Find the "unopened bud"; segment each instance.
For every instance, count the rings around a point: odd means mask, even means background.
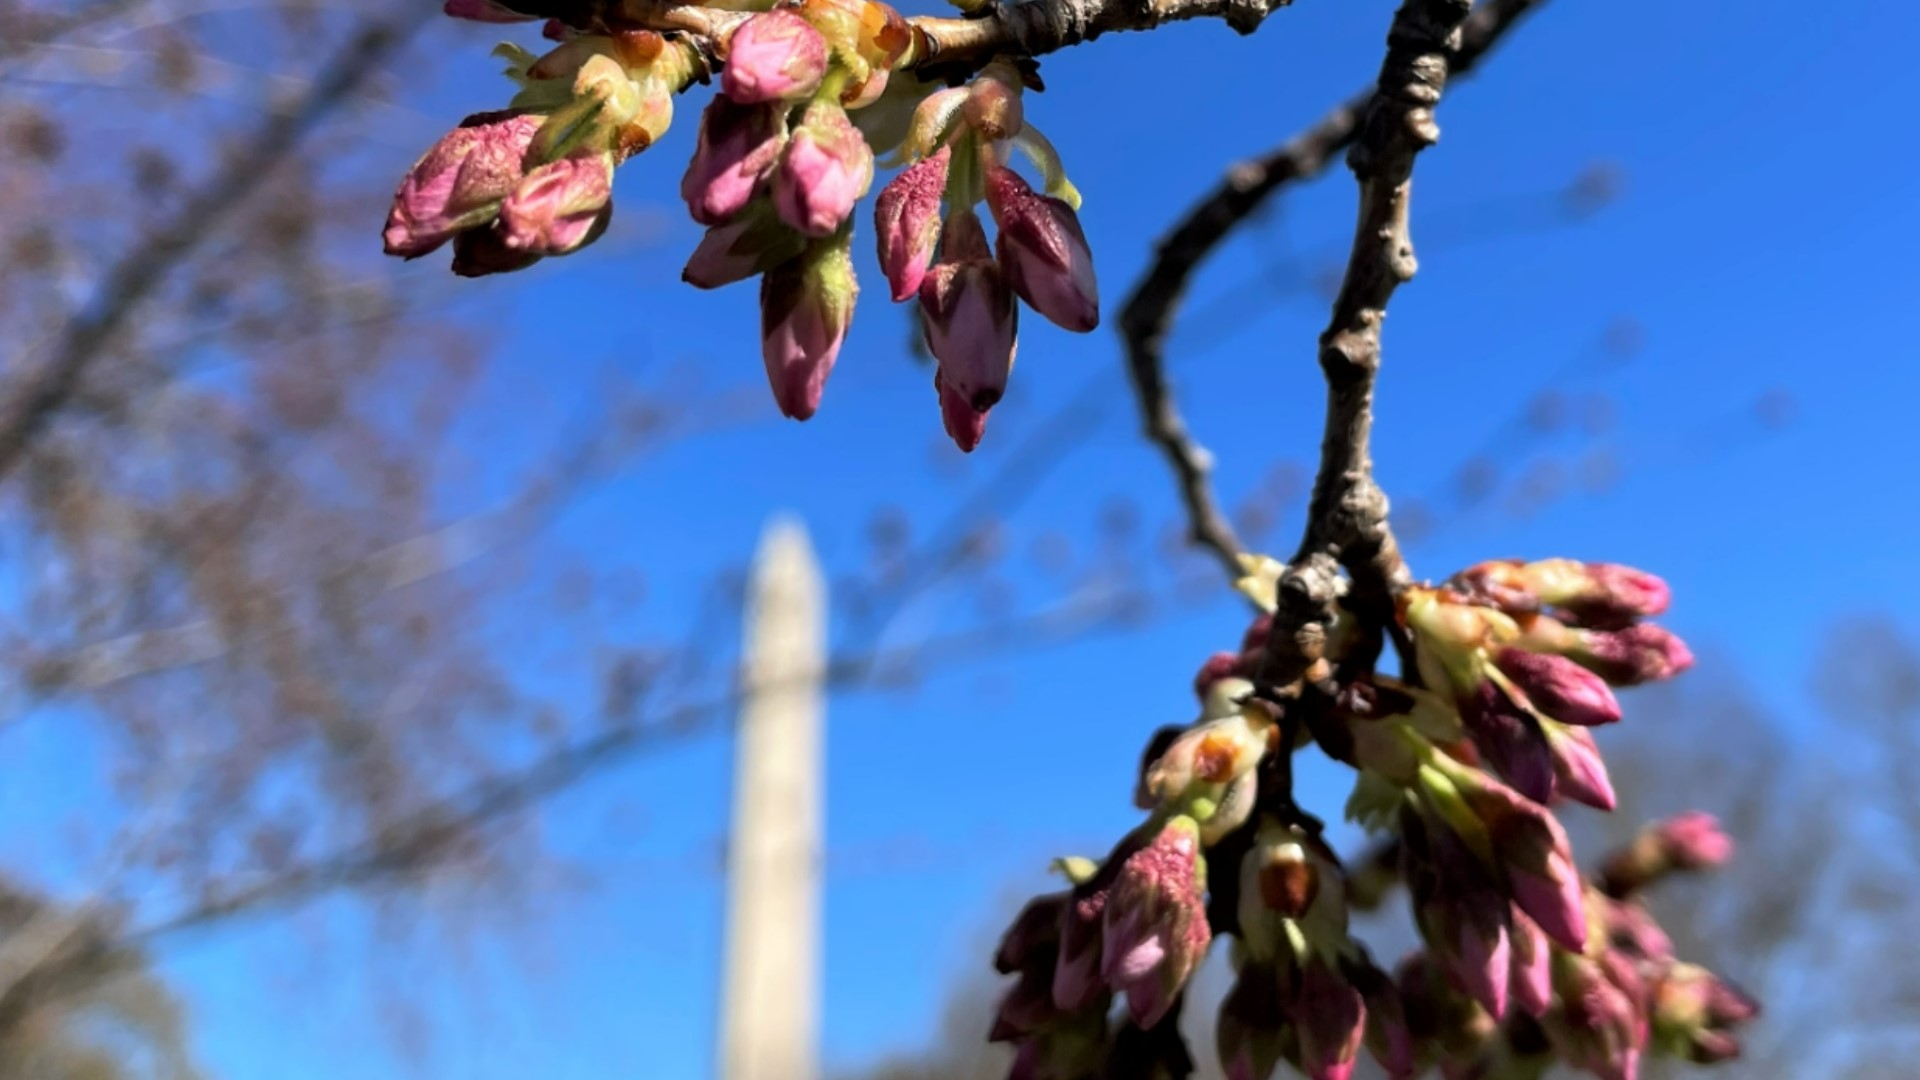
[[[742,105],[804,100],[819,88],[829,60],[826,40],[805,19],[789,10],[776,9],[751,16],[735,30],[730,40],[722,80],[723,94]]]
[[[1099,322],[1099,297],[1092,256],[1075,210],[1063,200],[1035,193],[1013,170],[998,166],[987,169],[987,202],[999,228],[997,247],[999,259],[1013,288],[1030,307],[1061,328],[1076,332],[1091,331]]]
[[[539,114],[494,113],[474,115],[446,135],[416,163],[398,186],[384,232],[386,253],[412,259],[428,253],[462,231],[491,222],[501,204],[526,175],[525,161],[530,143],[544,120]]]
[[[785,140],[780,109],[761,105],[742,105],[725,96],[716,96],[702,116],[696,149],[681,183],[681,193],[694,220],[709,225],[721,225],[740,212],[754,197],[779,160]]]
[[[917,294],[931,264],[942,232],[941,211],[951,150],[944,148],[906,168],[882,189],[874,206],[879,259],[895,301],[904,301]]]
[[[1528,703],[1542,715],[1565,724],[1587,727],[1618,722],[1622,714],[1619,703],[1604,680],[1565,657],[1535,653],[1515,647],[1502,647],[1492,653],[1493,664],[1525,695]]]
[[[978,220],[968,211],[959,211],[946,224],[939,263],[926,273],[919,290],[924,338],[940,369],[942,391],[962,397],[971,411],[983,417],[1003,396],[1014,360],[1017,328],[1013,298],[997,265],[987,253]]]
[[[849,248],[850,230],[842,230],[838,235],[811,244],[803,255],[767,273],[762,282],[761,307],[763,357],[775,398],[783,414],[798,421],[808,419],[817,411],[827,380],[851,322],[857,290]]]
[[[847,218],[857,200],[866,194],[873,178],[873,156],[865,141],[838,104],[817,101],[807,107],[793,133],[774,173],[773,192],[776,209],[790,226],[812,237],[833,234]]]
[[[542,255],[568,254],[597,238],[604,230],[611,212],[610,201],[613,166],[609,155],[598,153],[552,161],[531,172],[503,202],[500,213],[503,240],[509,248]]]
[[[1692,667],[1694,656],[1683,641],[1661,626],[1643,623],[1616,630],[1576,630],[1577,644],[1567,655],[1614,685],[1628,686],[1670,678]]]
[[[767,272],[800,255],[808,246],[807,239],[780,222],[767,199],[757,199],[726,223],[709,228],[688,260],[682,275],[683,281],[703,289],[712,289]]]

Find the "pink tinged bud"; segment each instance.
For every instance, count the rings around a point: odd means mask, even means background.
[[[1059,892],[1035,898],[1024,907],[1004,934],[995,953],[994,966],[1000,974],[1009,974],[1044,965],[1057,950],[1063,922],[1072,903],[1071,893]]]
[[[847,219],[856,201],[867,192],[873,177],[873,153],[839,105],[817,101],[808,107],[793,132],[773,177],[774,203],[783,220],[798,231],[817,237],[832,234]]]
[[[785,139],[780,109],[737,104],[725,96],[716,96],[702,116],[696,149],[681,183],[681,194],[694,221],[714,226],[727,222],[747,206],[777,163]]]
[[[488,223],[494,217],[499,205],[525,177],[524,162],[528,147],[544,118],[536,114],[491,113],[472,116],[440,140],[404,177],[396,192],[384,232],[385,252],[411,259],[432,251],[461,231]]]
[[[1473,919],[1458,919],[1458,935],[1447,955],[1449,973],[1459,984],[1461,989],[1497,1019],[1505,1015],[1511,965],[1511,946],[1505,927],[1478,925]]]
[[[1694,659],[1689,649],[1677,636],[1657,625],[1642,623],[1619,630],[1598,630],[1576,631],[1576,643],[1568,655],[1613,685],[1628,686],[1670,678],[1691,667]]]
[[[1220,1062],[1228,1080],[1268,1080],[1285,1053],[1289,1024],[1281,998],[1281,983],[1293,981],[1292,972],[1283,973],[1267,963],[1252,961],[1242,966],[1232,987],[1221,1002],[1216,1041]]]
[[[889,282],[893,299],[897,302],[912,298],[919,290],[932,261],[941,231],[940,211],[946,184],[950,150],[945,147],[905,169],[883,188],[875,203],[875,218],[880,264]]]
[[[1503,688],[1489,679],[1460,695],[1458,704],[1464,726],[1485,761],[1519,793],[1539,803],[1547,803],[1554,795],[1555,775],[1552,752],[1539,722],[1508,695]]]
[[[1681,814],[1659,823],[1654,830],[1664,850],[1668,862],[1676,869],[1695,870],[1714,868],[1726,863],[1733,856],[1734,844],[1711,814],[1696,811]]]
[[[1494,857],[1506,879],[1513,901],[1557,943],[1574,952],[1584,950],[1587,932],[1583,882],[1575,866],[1567,839],[1557,819],[1545,808],[1496,783],[1489,782],[1462,793],[1491,836]]]
[[[1102,917],[1109,899],[1106,889],[1076,896],[1064,917],[1051,991],[1054,1005],[1063,1012],[1077,1012],[1098,1001],[1107,989],[1101,976],[1102,960]]]
[[[1670,961],[1673,956],[1673,946],[1670,938],[1646,908],[1636,901],[1602,897],[1597,900],[1601,905],[1602,924],[1610,942],[1615,949],[1641,960]]]
[[[1606,766],[1592,734],[1588,729],[1549,723],[1543,725],[1552,751],[1556,779],[1555,790],[1561,796],[1604,811],[1612,811],[1616,805],[1616,798]]]
[[[1544,932],[1523,913],[1516,909],[1509,913],[1512,949],[1511,988],[1513,999],[1523,1011],[1536,1018],[1544,1016],[1552,1004],[1552,957],[1550,943]]]
[[[1127,994],[1129,1012],[1136,1026],[1149,1030],[1160,1022],[1204,956],[1210,939],[1201,880],[1199,829],[1190,818],[1177,817],[1168,822],[1149,843],[1128,855],[1120,868],[1103,913],[1101,975],[1113,990]]]
[[[1016,308],[999,267],[987,256],[977,220],[970,213],[961,212],[948,222],[941,261],[926,274],[919,291],[924,336],[939,368],[942,391],[962,399],[971,412],[983,416],[1003,397],[1017,346]]]
[[[1497,1019],[1505,1014],[1512,956],[1505,922],[1509,904],[1502,898],[1481,861],[1444,825],[1431,827],[1412,817],[1403,828],[1404,859],[1416,920],[1432,954],[1451,983]]]
[[[504,202],[499,213],[504,241],[510,249],[543,255],[567,255],[597,238],[604,230],[611,213],[612,161],[603,153],[551,161],[530,173]]]
[[[726,223],[709,228],[689,259],[682,276],[684,281],[701,289],[713,289],[770,271],[800,255],[807,248],[807,240],[786,227],[774,214],[769,203],[761,198]]]
[[[1014,291],[1031,307],[1048,320],[1069,331],[1088,332],[1099,324],[1099,300],[1092,255],[1074,209],[1062,200],[1035,193],[1014,171],[1003,167],[991,167],[986,174],[987,200],[999,230],[997,248],[999,260]]]
[[[761,284],[762,353],[774,396],[783,414],[798,421],[810,418],[817,410],[828,378],[851,322],[857,290],[849,249],[850,232],[811,245],[802,256],[767,273]]]
[[[1581,726],[1596,726],[1617,722],[1623,714],[1618,702],[1606,681],[1566,657],[1537,653],[1514,647],[1503,647],[1494,652],[1494,663],[1526,697],[1528,702],[1541,714],[1560,723]]]
[[[936,369],[934,383],[942,413],[943,429],[963,453],[971,453],[983,439],[987,418],[987,411],[974,409],[969,400],[945,382],[940,371]]]
[[[1556,966],[1555,983],[1561,1007],[1544,1025],[1551,1041],[1568,1064],[1606,1080],[1636,1080],[1640,1057],[1648,1035],[1646,1020],[1638,1002],[1643,992],[1638,978],[1624,961],[1609,954],[1598,962],[1575,956],[1563,957]]]
[[[1354,1070],[1366,1028],[1366,1008],[1360,993],[1322,961],[1316,958],[1305,964],[1292,1013],[1298,1036],[1302,1069],[1311,1080],[1348,1080]]]
[[[456,234],[453,243],[452,272],[461,277],[476,277],[521,270],[541,260],[539,254],[511,248],[506,245],[500,226],[472,229]]]
[[[829,62],[825,39],[807,21],[790,10],[778,9],[754,15],[738,27],[730,40],[721,84],[724,95],[743,105],[803,100],[819,88]]]

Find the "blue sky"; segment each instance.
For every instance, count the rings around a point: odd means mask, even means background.
[[[1600,448],[1619,464],[1618,482],[1517,515],[1482,512],[1409,547],[1417,574],[1435,578],[1482,557],[1568,555],[1633,563],[1666,575],[1677,597],[1670,624],[1742,673],[1783,718],[1814,716],[1806,685],[1810,653],[1837,616],[1885,610],[1915,629],[1912,397],[1920,390],[1910,319],[1920,272],[1905,252],[1920,226],[1905,105],[1920,93],[1908,52],[1920,21],[1907,4],[1727,4],[1557,0],[1442,106],[1443,142],[1419,163],[1414,218],[1423,272],[1393,303],[1375,449],[1381,481],[1402,504],[1446,488],[1461,457],[1571,365],[1575,395],[1606,394],[1618,418],[1593,441],[1547,441],[1528,454],[1579,471],[1579,454]],[[525,916],[476,915],[475,929],[453,941],[383,936],[345,902],[174,943],[160,958],[190,1000],[204,1060],[219,1077],[701,1077],[710,1074],[721,892],[706,860],[724,829],[729,745],[712,737],[609,771],[542,810],[547,841],[582,872],[533,880]],[[1145,733],[1191,712],[1188,679],[1201,657],[1237,637],[1242,611],[1222,589],[1218,601],[1056,649],[957,665],[912,693],[836,699],[830,719],[829,844],[835,851],[921,850],[899,865],[834,864],[827,895],[825,1049],[831,1064],[853,1064],[930,1037],[948,984],[985,963],[981,942],[1054,853],[1091,853],[1131,825],[1130,772]],[[907,317],[871,285],[819,417],[804,426],[778,420],[769,401],[757,423],[674,445],[596,489],[535,544],[539,552],[637,567],[650,581],[646,606],[619,619],[632,632],[671,635],[699,604],[696,582],[746,556],[770,513],[802,514],[830,566],[856,563],[872,508],[897,505],[923,529],[940,520],[1091,379],[1105,382],[1105,422],[1050,474],[1010,523],[1014,551],[1054,529],[1085,543],[1102,505],[1125,495],[1155,530],[1176,509],[1165,469],[1139,438],[1111,332],[1076,338],[1028,317],[1013,385],[979,452],[965,459],[944,442],[927,372],[906,354]],[[1159,231],[1238,157],[1269,147],[1372,78],[1392,0],[1302,0],[1247,40],[1212,22],[1105,39],[1044,62],[1049,90],[1027,104],[1081,187],[1107,313],[1114,314]],[[697,105],[689,101],[667,142],[622,170],[613,232],[583,255],[457,289],[459,309],[496,325],[502,365],[483,396],[473,440],[510,458],[536,454],[600,369],[692,364],[708,388],[761,385],[751,287],[700,295],[678,284],[678,265],[697,234],[674,200]],[[1321,398],[1312,345],[1326,312],[1318,290],[1292,287],[1222,322],[1180,325],[1169,352],[1189,421],[1218,457],[1229,502],[1317,446]],[[1208,264],[1191,311],[1298,256],[1315,272],[1347,242],[1354,191],[1343,171],[1297,192]],[[446,26],[435,80],[400,83],[406,106],[449,123],[507,96],[484,51],[499,31]],[[1554,193],[1598,161],[1617,169],[1623,193],[1593,217],[1535,228]],[[1628,363],[1605,366],[1594,343],[1623,317],[1644,327],[1645,347]],[[380,1020],[400,1000],[430,1035],[416,1056]],[[1754,402],[1772,392],[1791,400],[1792,423],[1775,431],[1754,420]],[[905,630],[933,629],[962,592],[929,596]],[[517,641],[557,647],[578,637],[525,618]],[[402,288],[445,289],[429,259],[402,271]],[[1016,569],[1007,578],[1027,602],[1051,595],[1041,575]],[[1307,794],[1331,816],[1343,791],[1322,775]],[[535,424],[512,424],[515,404],[557,402]],[[485,907],[451,895],[431,912]],[[556,682],[584,663],[558,657]]]

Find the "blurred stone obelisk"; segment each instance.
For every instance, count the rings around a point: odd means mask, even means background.
[[[784,517],[770,523],[756,556],[747,596],[743,666],[748,688],[738,720],[733,812],[728,849],[728,895],[720,1050],[720,1080],[815,1080],[822,827],[823,687],[826,629],[824,580],[802,524]]]

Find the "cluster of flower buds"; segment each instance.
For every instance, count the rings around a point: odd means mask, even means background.
[[[1061,866],[1075,887],[1032,901],[1005,935],[995,960],[998,971],[1019,977],[1000,1005],[991,1039],[1016,1044],[1015,1077],[1027,1080],[1091,1075],[1105,1055],[1106,1015],[1115,995],[1124,995],[1128,1014],[1136,1029],[1153,1029],[1165,1018],[1206,953],[1212,937],[1205,911],[1205,866],[1198,824],[1190,817],[1157,815],[1124,841],[1098,867],[1085,860],[1063,860]]]
[[[384,232],[386,252],[411,259],[425,255],[452,241],[454,271],[466,277],[519,270],[545,257],[572,253],[599,237],[612,217],[611,188],[614,167],[659,139],[671,120],[673,97],[694,73],[689,47],[645,30],[589,35],[558,27],[552,35],[564,39],[543,57],[506,44],[499,49],[520,89],[507,110],[471,116],[431,148],[404,177],[395,195]],[[524,16],[485,1],[448,4],[449,14],[486,21],[510,21]]]
[[[752,15],[730,37],[720,92],[702,116],[698,145],[681,186],[693,220],[709,227],[682,274],[696,287],[713,288],[760,275],[763,358],[775,399],[784,415],[803,420],[814,415],[852,320],[857,288],[851,256],[853,206],[869,191],[874,175],[874,153],[848,112],[876,102],[888,86],[890,69],[910,38],[893,9],[861,0],[810,0]]]
[[[1661,580],[1629,568],[1559,559],[1532,563],[1488,562],[1466,570],[1442,588],[1409,588],[1401,598],[1400,615],[1414,642],[1420,675],[1429,690],[1449,697],[1478,755],[1512,786],[1536,802],[1548,803],[1557,795],[1603,809],[1612,809],[1615,794],[1589,729],[1617,721],[1622,714],[1612,688],[1673,676],[1693,661],[1683,642],[1655,624],[1637,621],[1665,610],[1669,593]]]
[[[672,116],[672,99],[718,58],[721,90],[706,109],[681,189],[693,219],[708,229],[684,268],[683,280],[703,289],[759,277],[762,355],[775,400],[784,415],[803,420],[815,414],[851,323],[858,288],[851,257],[853,209],[874,182],[875,149],[894,149],[905,168],[877,199],[878,249],[894,300],[918,299],[945,428],[964,451],[978,446],[989,411],[1005,392],[1016,346],[1016,297],[1063,328],[1084,333],[1098,323],[1098,297],[1089,248],[1076,214],[1079,200],[1048,140],[1023,119],[1023,77],[1011,63],[993,62],[966,86],[938,87],[896,70],[908,63],[914,32],[894,8],[877,0],[772,0],[743,18],[728,18],[723,39],[701,43],[618,24],[596,5],[572,0],[445,0],[448,15],[492,24],[546,20],[545,36],[559,44],[543,56],[502,45],[520,91],[507,111],[472,116],[421,159],[400,185],[385,232],[387,252],[413,259],[452,241],[455,271],[467,276],[514,270],[584,247],[608,227],[613,168],[662,137]],[[1037,191],[1009,166],[1015,150],[1035,163],[1043,190]],[[984,201],[997,231],[991,246],[976,207]]]
[[[937,91],[915,110],[898,157],[910,164],[881,191],[875,209],[879,257],[895,302],[918,298],[926,342],[937,363],[935,383],[947,432],[963,451],[971,451],[982,438],[988,413],[1004,394],[1017,347],[1017,298],[1063,329],[1086,333],[1099,323],[1098,295],[1090,250],[1077,217],[1079,195],[1067,180],[1052,145],[1024,118],[1020,75],[1009,65],[996,62],[966,86]],[[1045,192],[1037,192],[1008,165],[1016,148],[1032,159],[1043,177]],[[996,241],[990,248],[975,207],[984,200],[996,227]]]
[[[1396,990],[1349,934],[1347,903],[1338,861],[1318,837],[1300,827],[1269,818],[1259,823],[1250,849],[1241,861],[1238,891],[1239,948],[1235,984],[1222,1003],[1217,1035],[1220,1055],[1229,1080],[1265,1080],[1283,1057],[1312,1080],[1345,1080],[1353,1073],[1363,1043],[1394,1078],[1412,1075],[1412,1047]]]
[[[1621,719],[1614,688],[1674,674],[1691,661],[1678,639],[1643,620],[1666,609],[1667,589],[1657,578],[1618,566],[1565,561],[1483,563],[1439,586],[1404,589],[1397,612],[1411,652],[1404,678],[1341,672],[1364,638],[1355,615],[1337,606],[1316,651],[1325,661],[1311,688],[1259,687],[1285,565],[1245,556],[1241,588],[1260,608],[1236,649],[1211,656],[1195,679],[1199,719],[1155,733],[1143,757],[1135,803],[1153,816],[1102,864],[1069,863],[1074,888],[1030,904],[1001,949],[999,970],[1019,977],[1003,1003],[994,1036],[1019,1045],[1015,1080],[1102,1076],[1131,1033],[1160,1031],[1213,935],[1232,937],[1235,983],[1221,1006],[1218,1053],[1231,1080],[1265,1080],[1283,1060],[1312,1080],[1349,1078],[1365,1047],[1390,1077],[1415,1077],[1436,1066],[1446,1080],[1536,1080],[1557,1061],[1607,1080],[1632,1080],[1649,1053],[1708,1063],[1737,1055],[1735,1029],[1756,1013],[1752,1002],[1713,975],[1675,959],[1672,943],[1635,894],[1666,875],[1720,865],[1732,847],[1711,816],[1688,813],[1651,826],[1586,879],[1554,809],[1564,799],[1611,809],[1612,789],[1589,730]],[[1314,822],[1293,803],[1286,757],[1309,739],[1359,774],[1347,815],[1394,842],[1362,870],[1402,878],[1424,947],[1389,977],[1348,934],[1354,887]],[[1124,994],[1133,1024],[1109,1031],[1105,1013]]]

